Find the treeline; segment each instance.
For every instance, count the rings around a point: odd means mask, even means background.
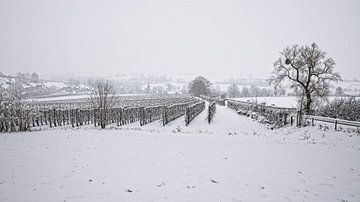
[[[270,88],[260,88],[254,85],[249,86],[251,87],[243,86],[240,91],[238,86],[234,83],[228,87],[227,96],[231,98],[242,97],[261,97],[280,96],[285,96],[286,94],[286,90],[283,88],[278,88],[274,89]]]
[[[15,80],[15,82],[19,81],[27,83],[34,82],[32,83],[36,83],[40,82],[39,75],[37,73],[33,72],[34,73],[24,72],[19,72],[12,76],[13,75],[7,75],[3,74],[0,70],[0,77],[2,77],[11,78]]]

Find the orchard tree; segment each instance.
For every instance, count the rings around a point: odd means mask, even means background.
[[[326,97],[330,91],[330,83],[340,81],[341,79],[340,75],[334,71],[335,66],[335,62],[333,58],[327,56],[326,52],[320,50],[317,44],[314,43],[309,46],[303,46],[295,45],[287,47],[280,52],[280,57],[274,62],[274,70],[269,80],[269,82],[277,87],[282,83],[286,81],[290,82],[290,88],[292,88],[296,94],[298,98],[300,111],[308,114],[312,114],[314,109],[314,104],[321,99],[326,99]]]
[[[238,86],[234,83],[232,84],[228,87],[228,96],[232,98],[238,97],[240,96],[240,92]]]
[[[108,113],[115,103],[115,94],[116,92],[113,84],[111,81],[100,78],[93,82],[90,82],[91,89],[90,96],[89,98],[93,109],[97,110],[98,112],[98,117],[100,124],[100,125],[103,130],[106,126],[108,122]]]
[[[189,91],[190,94],[196,96],[204,95],[208,96],[210,93],[210,89],[211,83],[205,78],[201,76],[198,76],[200,77],[196,77],[193,81],[190,82],[188,87]]]

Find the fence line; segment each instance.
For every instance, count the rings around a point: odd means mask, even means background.
[[[338,129],[338,125],[342,125],[354,127],[360,128],[360,122],[352,121],[351,121],[340,119],[325,117],[317,116],[305,115],[304,118],[306,120],[311,120],[312,127],[313,125],[314,127],[314,122],[316,121],[329,123],[333,123],[334,125],[334,129],[336,130]]]

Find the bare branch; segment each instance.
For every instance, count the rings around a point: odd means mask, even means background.
[[[317,97],[325,97],[329,92],[330,82],[342,81],[340,75],[334,71],[335,65],[333,58],[326,56],[326,52],[320,50],[316,43],[314,43],[309,46],[301,46],[295,45],[287,47],[280,52],[280,57],[274,62],[274,70],[270,79],[269,78],[269,83],[275,85],[275,87],[286,81],[290,81],[290,86],[297,92],[299,96],[304,96],[299,100],[305,100],[305,110],[308,114],[311,109],[313,101]]]

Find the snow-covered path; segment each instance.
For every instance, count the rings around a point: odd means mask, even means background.
[[[265,133],[269,130],[264,126],[259,124],[255,121],[245,116],[239,116],[232,110],[224,106],[217,105],[217,111],[211,123],[212,124],[208,124],[207,117],[207,108],[200,114],[187,126],[185,126],[185,122],[183,116],[175,120],[164,127],[162,127],[162,122],[158,121],[151,123],[142,127],[144,129],[149,129],[165,131],[174,131],[186,133],[201,133],[219,135],[227,135],[246,134],[254,132],[261,133]]]
[[[164,127],[158,121],[141,127],[136,123],[117,129],[102,130],[94,129],[85,129],[49,130],[27,133],[0,134],[0,201],[343,201],[360,201],[360,136],[335,131],[321,131],[315,127],[297,129],[292,127],[275,130],[270,130],[247,117],[239,116],[225,107],[217,106],[217,112],[213,122],[209,125],[206,120],[206,110],[185,127],[183,116]]]

